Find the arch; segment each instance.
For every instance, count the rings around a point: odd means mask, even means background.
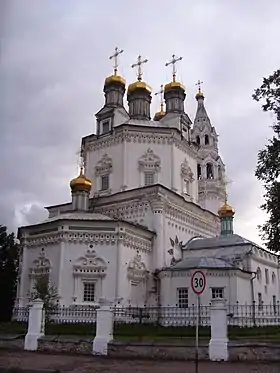
[[[209,136],[210,135],[206,134],[205,133],[204,140],[205,145],[209,145]]]
[[[260,267],[258,267],[256,272],[256,276],[259,282],[261,282],[262,278],[262,275]]]
[[[276,282],[276,276],[275,272],[272,272],[272,284],[275,284]]]
[[[214,179],[214,175],[213,164],[209,162],[206,165],[206,175],[207,179]]]
[[[199,164],[197,164],[197,179],[200,180],[201,178],[202,173],[201,169],[201,165]]]
[[[200,137],[198,134],[196,137],[196,142],[199,146],[200,144]]]
[[[106,275],[106,271],[107,267],[106,261],[102,258],[97,256],[96,250],[88,249],[83,257],[79,257],[76,261],[73,267],[73,274],[74,276],[91,277],[102,277]]]
[[[33,261],[32,266],[29,271],[30,273],[30,277],[33,278],[37,278],[43,276],[49,276],[51,269],[51,263],[49,259],[46,256],[44,248],[42,248],[40,253],[38,257]]]

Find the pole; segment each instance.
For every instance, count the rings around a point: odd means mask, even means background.
[[[195,373],[198,373],[198,366],[199,350],[198,345],[199,333],[199,329],[200,311],[200,297],[201,296],[197,295],[197,307],[196,324],[196,346],[195,363]]]

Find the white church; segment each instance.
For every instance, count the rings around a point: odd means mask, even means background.
[[[175,63],[182,58],[172,57],[173,80],[161,88],[161,108],[151,120],[150,108],[152,97],[152,89],[142,78],[142,64],[148,61],[139,57],[133,66],[138,69],[137,80],[126,87],[126,81],[118,72],[118,56],[121,52],[117,47],[112,57],[115,61],[114,74],[105,79],[104,88],[105,100],[104,105],[96,114],[96,133],[82,138],[81,145],[82,166],[79,175],[70,182],[72,200],[68,203],[47,207],[49,215],[47,220],[34,225],[20,227],[18,233],[22,250],[17,298],[17,306],[26,306],[30,301],[28,295],[38,277],[48,276],[50,283],[57,288],[62,306],[83,305],[98,305],[99,298],[105,298],[117,305],[126,306],[160,305],[186,308],[197,301],[191,289],[191,275],[196,268],[202,270],[206,276],[207,286],[201,297],[201,304],[207,305],[215,298],[223,298],[230,304],[253,304],[276,304],[280,299],[279,272],[279,257],[269,252],[250,241],[234,233],[233,228],[234,209],[227,203],[225,176],[225,166],[219,154],[218,137],[215,127],[211,123],[204,104],[205,98],[199,83],[197,97],[197,110],[193,123],[184,109],[186,94],[185,87],[176,80]],[[125,97],[128,104],[126,109],[124,102]]]

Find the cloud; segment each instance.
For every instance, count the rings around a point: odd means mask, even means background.
[[[77,152],[81,137],[94,131],[93,114],[99,110],[103,103],[102,87],[104,78],[111,73],[109,54],[116,44],[125,50],[121,63],[121,71],[129,82],[135,80],[135,73],[130,67],[139,53],[148,58],[149,62],[145,68],[144,77],[156,90],[170,78],[171,72],[164,65],[173,53],[185,57],[178,67],[178,76],[187,87],[186,110],[193,119],[196,109],[195,92],[197,79],[203,79],[208,113],[219,134],[220,149],[230,177],[234,182],[230,187],[231,199],[237,210],[236,229],[249,238],[259,241],[256,226],[265,218],[258,208],[262,201],[262,189],[254,176],[257,151],[264,146],[269,135],[272,118],[262,113],[258,104],[252,101],[251,95],[254,89],[260,85],[262,78],[279,67],[278,15],[280,11],[280,3],[276,0],[266,3],[262,1],[246,2],[239,0],[233,2],[180,0],[155,2],[144,0],[140,3],[125,0],[121,3],[65,0],[10,0],[1,2],[2,12],[5,16],[1,26],[0,103],[1,126],[0,169],[3,180],[0,184],[0,222],[15,230],[18,225],[43,219],[42,206],[64,202],[70,199],[69,181],[77,172]],[[158,99],[153,99],[152,108],[155,112],[159,105]]]

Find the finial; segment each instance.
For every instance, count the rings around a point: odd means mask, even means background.
[[[223,185],[225,189],[225,204],[227,204],[228,200],[228,193],[227,186],[231,184],[233,181],[228,179],[226,176],[224,176],[223,181]]]
[[[156,92],[155,95],[159,95],[160,93],[160,103],[161,111],[164,111],[164,85],[161,85],[160,87],[160,91]]]
[[[176,63],[177,62],[183,59],[183,57],[176,57],[174,53],[172,56],[172,60],[171,61],[166,63],[165,65],[166,67],[172,64],[173,65],[172,68],[173,82],[177,81],[176,80],[176,73],[177,73],[175,65]]]
[[[79,166],[80,175],[84,174],[85,162],[84,155],[82,149],[80,148],[76,153],[77,156],[78,154],[78,168]]]
[[[197,87],[198,85],[198,94],[202,95],[200,94],[202,94],[201,90],[201,86],[203,83],[203,81],[198,80],[196,84]]]
[[[138,81],[141,81],[142,79],[143,71],[142,73],[141,65],[148,62],[148,59],[142,60],[140,59],[142,58],[140,54],[137,59],[137,63],[136,63],[131,66],[132,68],[137,67],[138,67],[138,71],[137,76]]]
[[[114,75],[117,75],[118,69],[118,57],[122,52],[123,54],[123,50],[119,50],[118,47],[115,47],[115,53],[109,57],[110,60],[114,58]]]

